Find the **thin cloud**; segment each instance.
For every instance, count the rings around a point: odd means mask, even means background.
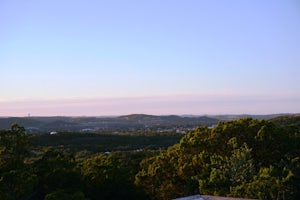
[[[26,116],[29,112],[33,116],[93,116],[116,115],[120,115],[136,113],[154,114],[158,115],[175,114],[193,114],[197,115],[208,114],[253,114],[288,113],[293,113],[300,112],[299,97],[287,98],[280,96],[258,96],[258,97],[231,95],[171,95],[169,96],[132,97],[124,98],[82,98],[47,100],[29,100],[7,101],[2,101],[0,104],[0,116]]]

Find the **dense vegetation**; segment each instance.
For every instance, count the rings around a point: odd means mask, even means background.
[[[87,151],[93,154],[100,152],[125,151],[145,149],[150,150],[161,149],[159,148],[165,149],[173,144],[178,143],[182,135],[174,133],[165,133],[155,134],[150,132],[146,134],[108,134],[86,133],[80,133],[60,133],[55,135],[45,134],[39,134],[30,136],[30,139],[32,146],[38,149],[44,148],[67,149],[74,153],[81,151]]]
[[[239,119],[241,120],[226,122],[221,122],[214,128],[210,130],[206,127],[201,127],[182,138],[180,143],[169,148],[166,152],[162,152],[157,156],[143,160],[141,164],[142,168],[136,177],[136,184],[144,188],[147,193],[154,199],[169,199],[180,196],[184,196],[195,193],[208,194],[214,195],[266,199],[300,199],[300,162],[299,158],[300,152],[300,143],[299,130],[289,126],[285,127],[277,126],[271,122],[263,120],[261,121],[249,119]]]
[[[84,137],[78,134],[73,134],[74,140],[62,140],[69,135],[55,136],[51,138],[29,138],[25,133],[25,129],[17,125],[13,125],[11,129],[0,131],[0,199],[19,199],[23,200],[36,199],[52,200],[57,199],[91,200],[98,199],[168,199],[200,193],[213,195],[267,199],[300,199],[300,135],[298,127],[288,123],[283,123],[284,119],[279,119],[280,123],[263,120],[255,120],[246,118],[233,121],[221,122],[211,130],[206,127],[199,127],[181,138],[179,142],[173,145],[172,142],[161,143],[156,139],[148,141],[156,143],[152,149],[143,144],[144,139],[149,136],[124,138],[116,136],[112,137],[116,146],[124,146],[125,141],[138,146],[131,149],[110,149],[108,136],[87,135],[91,138],[84,142]],[[104,148],[95,148],[91,154],[86,155],[79,146],[80,138],[85,144],[88,140],[91,145],[102,143],[109,146]],[[95,152],[104,150],[106,148],[112,153]],[[143,151],[135,151],[136,147],[143,148]],[[168,149],[164,151],[164,145],[171,145]],[[155,136],[165,140],[166,136]],[[62,141],[67,142],[62,145]],[[137,145],[141,142],[142,146]]]
[[[189,117],[172,115],[168,116],[161,116],[138,114],[131,114],[133,115],[128,115],[116,117],[16,117],[0,118],[0,129],[6,129],[10,128],[11,124],[16,123],[24,127],[28,131],[34,133],[49,132],[54,130],[61,132],[76,132],[89,129],[95,132],[116,131],[126,131],[149,130],[175,129],[178,128],[189,128],[194,127],[198,125],[205,125],[210,126],[217,123],[219,119],[216,119],[204,116],[193,116]]]

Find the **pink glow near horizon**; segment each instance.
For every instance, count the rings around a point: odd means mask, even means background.
[[[300,15],[298,2],[286,1],[219,1],[217,6],[215,1],[141,1],[137,2],[117,1],[77,1],[71,4],[67,1],[32,1],[0,1],[0,116],[27,116],[30,112],[32,116],[67,115],[77,116],[86,115],[119,115],[135,113],[156,114],[233,114],[245,113],[249,114],[288,113],[300,113],[300,36]]]
[[[136,113],[152,114],[157,115],[180,114],[192,114],[196,115],[213,114],[267,114],[288,112],[293,113],[299,112],[300,110],[298,102],[300,98],[289,99],[276,97],[261,97],[257,98],[233,96],[202,95],[175,95],[173,96],[140,97],[116,98],[88,98],[84,99],[80,98],[68,99],[46,100],[24,100],[2,101],[0,103],[0,116],[25,116],[29,113],[33,116],[95,116],[122,115]]]

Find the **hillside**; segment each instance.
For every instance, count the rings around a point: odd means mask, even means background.
[[[212,128],[202,126],[190,131],[186,135],[176,134],[112,134],[84,133],[37,134],[27,135],[24,128],[17,125],[12,126],[10,130],[0,130],[0,192],[2,199],[45,199],[49,200],[64,199],[92,200],[103,199],[132,199],[167,200],[195,194],[256,199],[300,199],[300,158],[300,136],[294,132],[299,132],[298,126],[289,126],[291,120],[295,124],[295,118],[281,117],[278,125],[270,120],[259,120],[247,118],[230,121],[221,121]],[[138,119],[147,118],[158,119],[152,116],[134,116]],[[57,119],[49,123],[56,122],[60,125],[61,121]],[[131,115],[124,118],[130,119]]]
[[[84,130],[97,131],[103,131],[136,130],[140,129],[155,130],[167,129],[186,128],[194,128],[197,126],[205,125],[210,126],[215,124],[219,121],[216,119],[203,116],[204,117],[185,117],[173,115],[167,116],[159,116],[139,114],[132,114],[134,115],[129,115],[117,117],[29,117],[20,117],[0,118],[0,129],[9,129],[12,123],[16,123],[21,126],[25,127],[26,130],[35,132],[38,131],[43,132],[54,131],[80,131]]]
[[[300,128],[300,114],[296,114],[298,115],[281,116],[271,119],[272,122],[279,125],[283,126],[287,126]]]
[[[91,131],[95,132],[108,131],[127,131],[148,130],[153,131],[174,130],[178,129],[187,131],[201,125],[211,126],[215,125],[220,121],[227,121],[233,119],[238,119],[248,117],[255,119],[268,119],[273,118],[274,123],[285,124],[293,124],[299,127],[299,115],[283,115],[279,114],[269,115],[229,115],[207,116],[189,116],[167,115],[161,116],[141,114],[133,114],[131,115],[127,115],[115,117],[14,117],[0,118],[0,129],[9,129],[12,124],[16,123],[26,128],[27,132],[38,132],[61,131],[67,132],[82,131]]]
[[[268,120],[257,120],[246,118],[237,120],[224,122],[219,122],[218,125],[211,129],[204,127],[200,127],[186,135],[176,144],[170,147],[166,152],[162,152],[158,155],[144,160],[141,164],[142,168],[136,176],[135,183],[146,191],[154,199],[173,199],[177,197],[187,196],[198,193],[208,195],[258,199],[300,199],[300,168],[299,151],[300,139],[299,135],[295,135],[289,128],[275,124]],[[282,121],[284,121],[291,118],[283,118]]]

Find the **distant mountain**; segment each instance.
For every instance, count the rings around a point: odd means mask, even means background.
[[[171,125],[176,126],[193,125],[197,126],[198,125],[211,125],[216,124],[219,120],[205,116],[194,117],[190,117],[174,115],[169,115],[163,116],[165,115],[159,116],[152,115],[138,114],[133,114],[131,115],[121,116],[117,118],[119,119],[133,123],[136,123],[155,126],[156,125]]]
[[[130,115],[119,116],[118,119],[130,121],[146,120],[152,119],[150,120],[156,119],[162,117],[160,116],[151,115],[143,114],[132,114]]]
[[[299,127],[299,115],[292,115],[284,116],[284,114],[264,115],[222,115],[200,116],[191,116],[185,115],[181,116],[175,115],[164,115],[160,116],[143,114],[133,114],[116,117],[61,117],[57,116],[51,117],[12,117],[0,118],[0,129],[9,129],[14,122],[26,128],[30,132],[68,131],[79,131],[83,130],[106,131],[132,130],[130,131],[148,129],[152,130],[184,128],[188,129],[203,125],[211,126],[217,124],[221,120],[225,121],[235,119],[248,117],[256,119],[270,119],[274,118],[274,122],[279,123],[293,123]]]
[[[249,118],[262,120],[263,119],[267,120],[282,116],[288,116],[293,114],[284,113],[280,113],[282,114],[277,114],[261,115],[251,115],[247,114],[231,115],[208,115],[209,117],[220,120],[234,120],[242,118]]]
[[[40,121],[33,118],[23,117],[10,117],[8,118],[0,118],[0,129],[10,129],[12,124],[18,124],[24,127],[39,127],[43,125],[43,122]]]
[[[210,126],[217,123],[219,121],[216,119],[204,116],[200,117],[186,117],[174,115],[163,116],[159,116],[142,114],[133,114],[131,115],[122,116],[116,117],[18,117],[0,118],[0,129],[9,129],[13,123],[17,123],[21,126],[24,126],[27,130],[36,131],[69,131],[92,130],[104,130],[108,131],[117,130],[129,130],[140,129],[179,128],[177,127],[192,128],[201,125],[205,125]]]

